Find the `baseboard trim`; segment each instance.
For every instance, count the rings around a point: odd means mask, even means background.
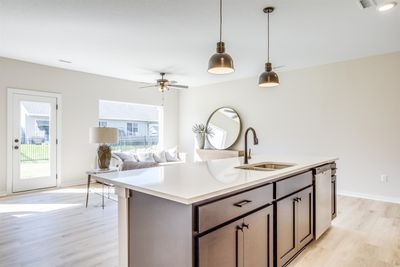
[[[87,178],[83,178],[79,179],[75,179],[73,180],[61,181],[59,188],[60,187],[66,187],[77,186],[87,184]]]
[[[340,195],[352,197],[360,198],[378,201],[387,202],[393,203],[400,204],[400,198],[392,197],[388,197],[379,195],[375,195],[359,193],[348,191],[338,191],[339,196]]]
[[[61,183],[59,187],[60,188],[70,187],[75,186],[86,185],[87,183],[87,178],[83,178],[79,179],[75,179],[70,181],[62,182]],[[54,189],[57,187],[54,187],[50,188],[44,188],[27,191],[14,193],[7,194],[7,192],[5,191],[0,191],[0,197],[12,196],[13,195],[23,194],[35,192],[49,190]]]

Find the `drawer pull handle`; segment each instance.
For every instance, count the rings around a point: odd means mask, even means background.
[[[296,203],[297,202],[302,201],[302,198],[298,197],[297,197],[293,199]]]
[[[252,202],[251,200],[244,200],[240,202],[234,204],[234,206],[238,207],[242,207]]]

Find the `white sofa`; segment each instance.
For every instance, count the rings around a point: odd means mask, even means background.
[[[136,169],[148,168],[158,166],[164,166],[177,164],[181,164],[186,162],[186,153],[179,153],[173,149],[171,150],[151,151],[135,153],[127,152],[118,152],[112,153],[112,157],[110,167],[117,168],[121,171]],[[163,158],[163,152],[165,156]]]

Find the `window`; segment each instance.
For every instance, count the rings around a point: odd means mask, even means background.
[[[162,121],[163,111],[162,107],[148,105],[100,100],[99,103],[99,126],[117,128],[119,133],[119,143],[111,145],[113,151],[130,151],[135,152],[150,149],[155,149],[162,146]]]
[[[107,127],[107,121],[99,121],[99,127]]]
[[[128,122],[127,125],[127,135],[130,136],[136,136],[138,132],[138,123],[136,123]]]

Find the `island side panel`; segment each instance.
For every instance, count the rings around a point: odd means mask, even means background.
[[[138,192],[134,191],[131,194],[129,209],[129,237],[129,249],[130,267],[153,267],[164,266],[185,267],[192,266],[192,206],[179,203]]]

